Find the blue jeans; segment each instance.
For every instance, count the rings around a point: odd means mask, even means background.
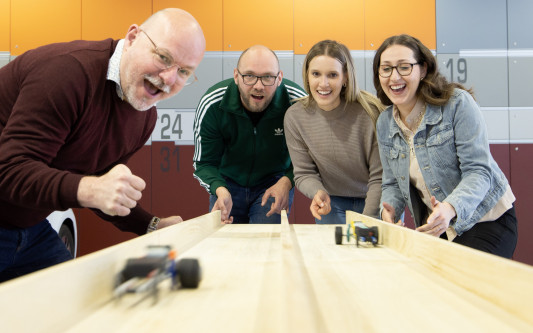
[[[262,198],[267,189],[274,185],[283,175],[278,175],[261,184],[251,187],[245,187],[241,186],[230,179],[225,177],[227,188],[231,195],[233,204],[229,217],[233,216],[233,223],[270,224],[277,224],[281,223],[281,214],[273,214],[268,217],[266,215],[275,201],[274,197],[269,197],[267,203],[261,207]],[[217,195],[210,195],[209,211],[211,211],[217,199]],[[294,194],[294,188],[289,191],[289,211],[292,205]]]
[[[346,210],[350,210],[359,213],[363,212],[365,203],[365,199],[361,198],[348,197],[334,196],[330,196],[331,202],[331,210],[329,214],[321,216],[321,220],[315,219],[316,224],[346,224]]]
[[[24,228],[8,229],[0,228],[0,282],[6,281],[62,262],[72,259],[72,256],[56,232],[46,219],[35,226]]]

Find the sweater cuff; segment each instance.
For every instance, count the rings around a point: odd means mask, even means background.
[[[287,172],[283,175],[285,176],[290,180],[291,184],[291,188],[294,188],[295,184],[294,177],[294,173],[292,167],[289,171],[288,169]]]
[[[67,173],[63,178],[61,182],[59,191],[60,199],[60,204],[62,209],[75,208],[82,208],[77,198],[78,187],[81,180],[84,176],[79,174]]]
[[[227,188],[227,185],[225,181],[217,180],[218,181],[214,181],[210,186],[210,193],[215,196],[216,196],[216,191],[219,187],[223,187]]]
[[[139,205],[138,205],[132,209],[129,215],[125,216],[111,216],[106,214],[101,211],[96,209],[92,209],[98,216],[107,221],[112,223],[116,227],[120,230],[134,233],[138,235],[146,234],[148,225],[153,217],[153,215],[147,212]]]

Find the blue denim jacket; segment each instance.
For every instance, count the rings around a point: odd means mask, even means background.
[[[431,195],[435,196],[438,201],[450,203],[455,209],[457,214],[456,221],[452,224],[459,236],[474,226],[488,211],[492,209],[505,192],[508,185],[507,180],[490,153],[486,126],[480,108],[468,92],[456,88],[446,106],[427,105],[425,115],[414,137],[415,153],[425,182]],[[393,107],[389,106],[380,116],[377,123],[377,134],[381,161],[383,166],[381,208],[384,201],[395,207],[397,217],[401,214],[407,204],[415,219],[416,227],[423,223],[421,210],[425,208],[416,191],[410,186],[409,175],[409,147],[393,117]]]

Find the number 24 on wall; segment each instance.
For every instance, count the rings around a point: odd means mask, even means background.
[[[175,117],[173,123],[169,114],[163,114],[161,117],[161,122],[163,125],[161,128],[161,139],[167,139],[165,140],[171,139],[171,135],[177,135],[178,140],[182,139],[181,138],[182,133],[183,133],[181,125],[181,114],[177,113]],[[170,128],[170,133],[167,134],[167,132]],[[172,127],[171,125],[172,122]]]

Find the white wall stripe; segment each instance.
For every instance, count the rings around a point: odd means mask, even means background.
[[[461,49],[463,50],[459,50],[459,56],[462,57],[507,57],[508,53],[508,49],[471,49],[473,50],[465,49]]]

